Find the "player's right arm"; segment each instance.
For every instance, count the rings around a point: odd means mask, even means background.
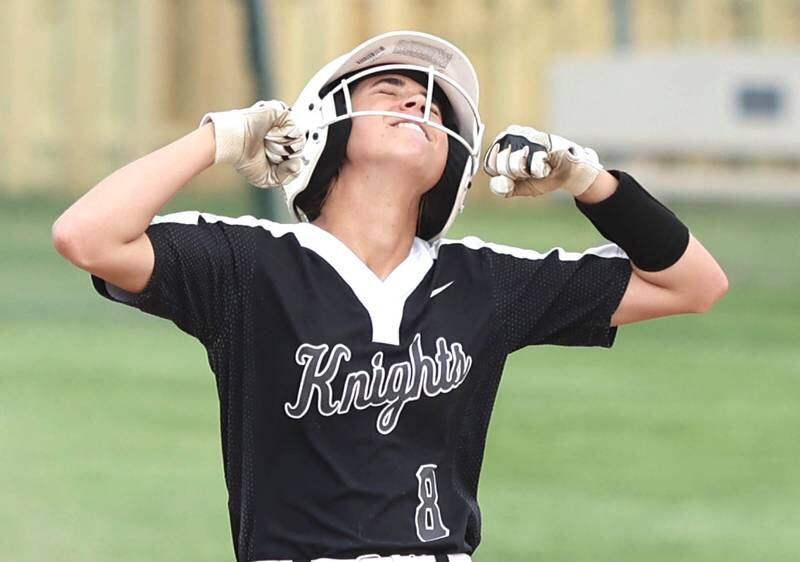
[[[119,169],[101,181],[66,210],[54,223],[52,229],[53,243],[60,254],[78,267],[133,293],[138,293],[145,287],[153,271],[154,261],[153,247],[145,232],[154,216],[188,181],[214,163],[215,143],[213,124],[207,124],[172,143],[149,154]]]
[[[201,127],[178,140],[139,159],[112,173],[79,199],[58,218],[52,229],[54,245],[61,254],[77,266],[131,293],[138,293],[145,288],[152,274],[156,258],[152,243],[145,232],[156,214],[187,182],[215,163],[230,163],[251,184],[261,187],[279,184],[299,172],[300,156],[305,139],[292,120],[287,106],[279,101],[260,101],[249,108],[208,114],[202,120]]]

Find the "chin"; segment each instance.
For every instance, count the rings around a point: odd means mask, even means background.
[[[433,154],[430,146],[409,145],[392,151],[391,157],[406,167],[417,170],[420,175],[434,177],[438,179],[444,171],[446,159],[440,160],[437,155]]]
[[[435,153],[429,144],[411,143],[396,143],[384,139],[371,146],[359,146],[359,150],[348,151],[348,157],[353,161],[371,162],[382,171],[392,175],[397,174],[413,180],[416,185],[425,185],[426,189],[436,184],[444,172],[446,159]]]

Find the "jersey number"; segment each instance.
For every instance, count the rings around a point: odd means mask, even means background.
[[[420,500],[416,510],[416,529],[419,539],[423,542],[428,542],[444,538],[450,535],[450,531],[443,523],[438,502],[438,492],[435,473],[436,465],[428,464],[420,466],[416,474],[418,482],[418,496]]]

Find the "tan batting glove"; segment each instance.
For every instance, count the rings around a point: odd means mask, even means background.
[[[548,134],[529,127],[511,125],[496,137],[486,154],[483,167],[485,172],[490,176],[490,187],[493,193],[502,197],[525,196],[539,196],[561,188],[577,197],[589,188],[603,168],[595,151],[581,146],[560,136]]]
[[[260,101],[249,108],[205,114],[200,123],[200,127],[211,121],[214,125],[216,147],[215,152],[215,163],[229,163],[251,184],[258,187],[267,187],[278,186],[292,179],[299,173],[302,163],[300,158],[305,142],[305,135],[296,127],[289,108],[281,101]]]

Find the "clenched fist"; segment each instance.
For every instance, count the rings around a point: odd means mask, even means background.
[[[200,126],[213,121],[216,141],[215,163],[229,163],[251,184],[258,187],[268,187],[277,186],[292,179],[299,173],[302,163],[300,158],[305,142],[305,135],[297,127],[292,119],[290,109],[281,101],[260,101],[249,108],[206,114],[201,121]]]
[[[496,137],[486,154],[484,162],[484,170],[490,177],[490,187],[495,194],[505,197],[520,196],[538,196],[562,188],[577,197],[589,188],[603,168],[595,151],[581,146],[560,136],[548,134],[529,127],[511,125]]]

